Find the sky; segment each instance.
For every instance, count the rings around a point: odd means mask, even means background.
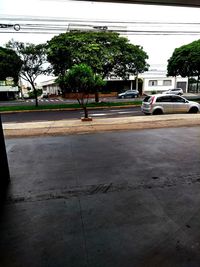
[[[9,16],[11,19],[17,16],[24,17],[33,17],[38,16],[47,18],[49,17],[69,19],[98,20],[121,22],[138,22],[134,24],[123,24],[123,27],[126,26],[133,30],[143,31],[150,30],[167,30],[188,31],[189,33],[182,35],[177,34],[173,35],[146,35],[148,34],[136,35],[132,34],[127,36],[131,43],[137,45],[141,45],[149,57],[148,62],[151,68],[166,66],[168,60],[176,47],[189,43],[200,38],[200,8],[175,7],[151,5],[125,4],[87,2],[83,2],[64,0],[0,0],[0,23],[8,23],[10,22],[1,19]],[[7,33],[5,29],[0,29],[0,46],[2,46],[11,39],[18,41],[37,43],[41,43],[45,42],[53,37],[53,34],[24,34],[20,31],[11,33]],[[160,24],[152,25],[151,22],[168,23],[182,23],[181,25],[169,24]],[[191,34],[192,31],[199,31],[199,34],[195,35]],[[148,22],[145,24],[139,24],[143,21]],[[199,23],[196,26],[190,23]]]

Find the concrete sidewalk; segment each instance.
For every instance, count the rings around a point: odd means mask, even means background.
[[[122,130],[144,129],[148,129],[171,127],[196,126],[200,126],[200,114],[175,114],[171,115],[147,116],[134,116],[130,117],[110,118],[93,118],[93,120],[89,122],[82,122],[81,119],[71,120],[52,121],[21,123],[4,123],[3,127],[6,137],[38,136],[42,135],[43,136],[60,135],[80,133],[87,133],[107,131]]]
[[[10,169],[11,181],[7,194],[7,198],[0,210],[0,267],[200,267],[200,215],[200,141],[200,127],[185,127],[183,128],[172,128],[130,131],[118,131],[90,134],[79,134],[75,135],[16,138],[6,138],[6,144]],[[120,126],[123,120],[126,125],[140,123],[144,125],[145,121],[151,124],[161,123],[161,118],[167,120],[167,116],[155,117],[145,117],[141,123],[140,118],[131,118],[111,120],[95,120],[91,123],[87,123],[86,128],[96,127],[103,124],[110,127],[111,124]],[[30,129],[41,129],[45,126],[47,132],[50,125],[60,128],[80,126],[80,121],[15,125],[4,125],[5,128],[18,132],[21,128],[26,126],[30,135]],[[198,119],[199,115],[188,115],[187,124],[194,118]],[[184,120],[182,116],[179,121]]]

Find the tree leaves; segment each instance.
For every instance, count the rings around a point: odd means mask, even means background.
[[[180,75],[183,77],[199,76],[200,74],[200,39],[189,44],[180,47],[175,49],[172,55],[168,61],[167,72],[168,70],[168,76],[175,76]]]
[[[14,81],[15,84],[17,84],[18,80],[19,71],[20,71],[22,63],[19,56],[12,50],[7,48],[0,47],[0,80],[4,80],[8,77],[12,77]]]
[[[125,79],[132,75],[142,72],[148,69],[148,64],[145,62],[148,58],[147,54],[143,51],[142,47],[131,44],[127,38],[120,37],[118,33],[110,32],[85,32],[76,31],[70,32],[53,37],[48,43],[48,59],[53,67],[55,75],[59,75],[63,85],[62,77],[70,68],[76,64],[86,64],[91,67],[94,73],[98,74],[102,77],[116,76]]]

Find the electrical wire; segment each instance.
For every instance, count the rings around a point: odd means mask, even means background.
[[[104,31],[117,32],[123,35],[200,35],[200,22],[172,22],[150,21],[122,21],[100,20],[89,20],[78,18],[79,19],[67,18],[43,17],[38,16],[34,17],[20,16],[12,17],[8,15],[0,16],[0,28],[4,28],[0,32],[0,33],[4,33],[43,34],[57,34],[67,32],[74,30],[93,31]],[[12,30],[11,27],[15,25],[19,25],[21,29],[17,32]]]

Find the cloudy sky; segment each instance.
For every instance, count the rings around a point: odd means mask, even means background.
[[[142,46],[149,56],[148,62],[152,67],[156,65],[166,65],[168,60],[175,48],[191,42],[200,38],[200,9],[196,8],[173,7],[149,5],[123,4],[84,2],[61,0],[0,0],[0,23],[9,23],[11,22],[4,19],[8,17],[13,18],[17,16],[23,18],[27,17],[32,18],[40,16],[45,18],[49,17],[69,19],[81,19],[85,21],[90,20],[101,20],[119,22],[123,22],[123,27],[127,27],[132,31],[171,31],[175,30],[176,34],[163,35],[161,32],[160,34],[148,35],[145,33],[141,34],[132,34],[127,36],[132,43]],[[22,31],[9,33],[4,29],[0,29],[0,45],[3,45],[12,38],[18,41],[37,43],[44,42],[52,38],[54,34],[23,34]],[[155,21],[158,24],[150,24]],[[140,22],[145,22],[144,24],[140,24]],[[178,32],[182,32],[184,34],[179,34]],[[175,23],[180,23],[180,25],[174,24]],[[195,33],[199,31],[199,34]]]

